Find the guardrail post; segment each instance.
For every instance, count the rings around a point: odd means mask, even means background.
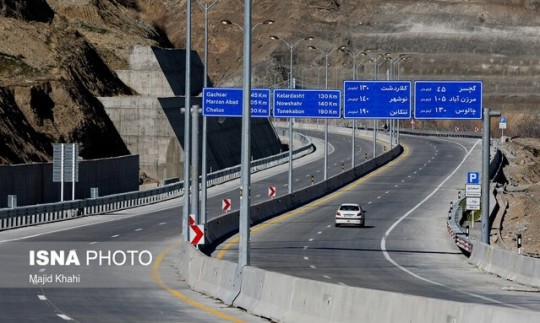
[[[17,207],[17,196],[15,195],[8,195],[8,208],[10,208],[12,209]]]

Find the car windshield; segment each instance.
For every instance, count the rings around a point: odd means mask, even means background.
[[[359,209],[360,209],[358,205],[341,205],[340,208],[340,210],[345,211],[359,211]]]

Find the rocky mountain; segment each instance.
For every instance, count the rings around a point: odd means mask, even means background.
[[[507,135],[540,136],[539,114],[540,64],[540,0],[442,0],[438,1],[308,0],[304,1],[256,0],[252,4],[253,85],[257,87],[284,86],[289,74],[290,45],[310,35],[314,40],[299,42],[293,52],[293,76],[304,88],[323,87],[327,80],[330,88],[339,88],[343,80],[352,78],[353,56],[357,79],[375,79],[374,59],[381,53],[394,59],[393,77],[412,80],[440,79],[479,80],[484,81],[484,105],[503,111],[508,120]],[[186,0],[0,0],[0,135],[5,139],[0,142],[0,163],[18,163],[51,160],[52,142],[80,142],[81,156],[86,159],[127,154],[127,149],[96,97],[134,94],[116,76],[114,70],[126,68],[129,48],[134,45],[184,48]],[[208,5],[209,59],[209,74],[215,86],[236,86],[241,85],[243,0],[192,0],[192,47],[204,56],[204,7]],[[454,127],[450,122],[416,122],[419,127]],[[380,60],[378,79],[384,79],[390,65],[388,60]],[[465,121],[459,125],[462,130],[473,130],[480,122]],[[308,50],[308,44],[328,53],[328,74],[325,73],[325,57],[318,51]],[[269,18],[274,24],[260,24]],[[233,24],[221,24],[224,19],[230,20]],[[347,52],[336,49],[346,45]],[[269,39],[272,34],[282,40]]]

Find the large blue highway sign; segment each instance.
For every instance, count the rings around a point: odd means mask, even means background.
[[[274,117],[293,118],[340,118],[341,114],[341,91],[337,90],[307,90],[285,89],[276,89],[274,92]]]
[[[478,81],[415,81],[415,119],[482,119],[482,82]]]
[[[238,88],[203,88],[203,115],[207,117],[242,117],[243,95],[243,90]],[[251,117],[270,117],[270,89],[251,89]]]
[[[411,98],[412,90],[410,81],[344,81],[344,118],[356,118],[373,119],[378,118],[401,119],[410,119],[412,102]]]

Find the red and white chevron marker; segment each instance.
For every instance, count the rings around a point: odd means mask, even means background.
[[[194,216],[190,214],[189,219],[189,231],[190,243],[193,245],[200,245],[204,244],[205,241],[204,236],[204,226],[202,225],[196,225],[195,223]]]
[[[276,188],[271,186],[269,186],[268,189],[268,197],[270,198],[274,198],[276,194]]]
[[[231,203],[231,199],[223,199],[222,202],[222,209],[224,212],[228,212],[231,208],[232,204]]]

